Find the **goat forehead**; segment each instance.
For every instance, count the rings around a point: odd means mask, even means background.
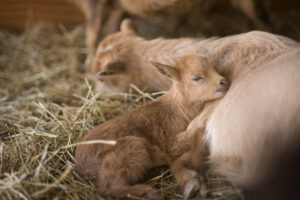
[[[213,65],[211,65],[211,66],[207,68],[207,73],[211,75],[221,76],[217,69],[217,67]]]
[[[120,44],[120,43],[122,44],[124,40],[122,38],[118,37],[109,37],[105,39],[100,43],[100,44],[98,48],[96,54],[100,53],[104,51],[108,51],[116,49]]]
[[[206,72],[208,71],[200,67],[198,69],[196,68],[191,69],[187,69],[187,72],[186,73],[188,77],[202,76],[202,77],[204,76],[205,77],[210,73]]]
[[[112,52],[116,50],[116,48],[117,50],[119,45],[111,43],[108,44],[100,45],[98,49],[97,50],[96,55],[99,55],[104,53],[105,52]]]
[[[105,51],[98,53],[97,56],[96,55],[94,59],[99,62],[101,62],[101,64],[106,64],[104,63],[111,62],[113,60],[113,56],[111,52],[109,51]]]
[[[102,50],[103,51],[107,51],[112,50],[114,46],[111,44],[107,44],[109,45],[104,46]]]
[[[184,69],[195,70],[193,71],[202,70],[204,68],[205,68],[210,65],[209,61],[205,58],[201,58],[194,56],[185,56],[187,57],[183,57],[178,63],[178,65],[177,67]]]
[[[179,67],[184,71],[185,74],[200,75],[204,75],[208,73],[207,68],[202,65],[201,63],[196,63],[198,64],[187,65],[183,65]]]
[[[109,49],[98,52],[97,57],[101,59],[119,59],[123,57],[127,58],[128,52],[123,50],[120,48],[112,48],[110,49]]]

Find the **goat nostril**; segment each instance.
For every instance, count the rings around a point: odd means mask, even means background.
[[[226,80],[225,79],[221,79],[219,83],[221,86],[228,86],[228,84]]]

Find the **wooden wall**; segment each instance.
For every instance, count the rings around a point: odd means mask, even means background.
[[[79,8],[78,8],[73,4],[65,0],[0,0],[0,28],[24,28],[29,22],[30,24],[37,23],[45,23],[53,25],[59,24],[72,25],[82,23],[84,22],[84,17]]]

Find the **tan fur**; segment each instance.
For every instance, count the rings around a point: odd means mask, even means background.
[[[225,176],[230,180],[237,184],[255,192],[257,199],[288,199],[297,198],[299,194],[298,187],[299,173],[297,173],[299,164],[299,160],[300,136],[300,92],[299,88],[300,82],[300,47],[280,56],[264,66],[254,71],[248,76],[244,77],[242,81],[233,81],[230,89],[224,98],[210,103],[202,110],[200,115],[193,119],[186,131],[178,134],[177,138],[178,142],[181,146],[175,153],[181,154],[184,152],[191,152],[185,162],[192,163],[194,167],[203,168],[203,161],[207,155],[202,152],[209,151],[210,162],[213,166],[215,171]],[[209,119],[208,124],[206,129],[206,120]],[[283,170],[295,170],[286,172]],[[198,186],[197,190],[201,191]]]
[[[205,185],[203,181],[204,171],[207,161],[207,157],[209,154],[209,148],[206,141],[204,140],[204,136],[206,125],[206,121],[210,116],[216,105],[219,100],[214,100],[216,101],[207,102],[199,115],[189,125],[186,131],[177,134],[174,144],[171,149],[171,153],[175,158],[171,166],[171,170],[173,173],[176,180],[182,188],[184,192],[184,199],[192,199],[196,198],[206,197],[205,191],[206,193]]]
[[[96,184],[100,194],[120,199],[129,199],[128,195],[154,200],[161,199],[155,190],[148,186],[138,183],[151,168],[163,165],[169,165],[174,173],[178,173],[176,176],[183,189],[188,179],[197,178],[196,171],[186,168],[182,163],[189,154],[175,153],[181,151],[176,149],[182,147],[176,141],[177,133],[185,130],[189,122],[193,118],[203,109],[204,103],[210,101],[223,97],[228,86],[223,77],[216,72],[215,63],[204,57],[190,56],[185,56],[173,67],[154,63],[157,67],[161,67],[170,73],[174,80],[173,85],[169,92],[157,100],[117,117],[102,124],[90,131],[81,141],[102,140],[116,140],[117,144],[113,146],[102,144],[79,145],[76,150],[75,154],[76,168],[78,173],[86,179],[91,180]]]
[[[217,62],[221,73],[228,77],[230,81],[238,77],[241,78],[263,64],[269,62],[277,56],[299,45],[298,43],[290,39],[269,33],[256,31],[222,38],[214,38],[203,40],[185,38],[179,39],[166,39],[160,38],[152,40],[146,40],[138,36],[135,31],[130,27],[118,33],[113,34],[107,37],[99,44],[97,52],[92,65],[92,71],[96,74],[104,70],[109,63],[116,62],[121,62],[124,66],[124,72],[118,73],[108,76],[97,76],[101,80],[97,84],[96,90],[101,93],[107,93],[128,92],[129,84],[132,83],[147,92],[166,90],[170,87],[170,82],[166,77],[162,75],[150,64],[149,60],[153,60],[171,65],[174,65],[180,57],[190,54],[203,55],[207,55]],[[125,20],[124,23],[131,23]]]
[[[291,51],[275,59],[252,73],[241,81],[233,82],[229,91],[216,108],[208,122],[206,138],[210,146],[210,160],[216,166],[216,170],[227,177],[231,180],[245,187],[251,187],[256,185],[265,180],[270,172],[274,168],[273,164],[277,161],[279,155],[291,148],[298,148],[289,145],[300,145],[300,137],[300,92],[299,88],[300,82],[300,49]]]
[[[297,173],[298,168],[291,165],[299,165],[297,160],[299,155],[300,141],[300,92],[299,88],[300,82],[300,48],[296,48],[288,52],[263,65],[249,74],[241,79],[234,79],[230,89],[223,99],[211,102],[205,108],[188,126],[187,131],[180,133],[177,137],[178,142],[182,147],[175,150],[181,151],[174,153],[192,152],[185,162],[195,163],[194,167],[203,168],[203,162],[206,156],[205,149],[210,152],[209,158],[214,170],[240,186],[242,186],[248,190],[254,190],[258,199],[264,199],[269,198],[276,199],[295,198],[299,193],[295,190],[298,186],[299,173]],[[295,170],[287,173],[282,170]],[[201,188],[195,188],[200,191]]]
[[[178,166],[182,165],[174,174],[179,183],[182,179],[181,173],[187,170],[184,166],[188,163],[193,169],[197,169],[198,177],[202,175],[206,157],[210,153],[209,158],[214,170],[240,186],[255,193],[256,199],[293,199],[299,196],[298,186],[299,176],[298,170],[299,162],[300,148],[300,92],[299,88],[300,82],[300,47],[292,51],[280,56],[243,79],[243,81],[233,82],[229,91],[223,99],[207,103],[201,112],[189,125],[186,131],[179,133],[176,137],[177,146],[172,151],[174,155],[181,155]],[[198,179],[185,184],[185,191],[199,195],[202,189]],[[188,185],[194,189],[190,192]],[[285,170],[295,170],[286,172]]]

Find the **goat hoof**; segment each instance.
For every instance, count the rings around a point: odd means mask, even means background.
[[[192,179],[187,182],[187,183],[184,190],[184,200],[188,200],[195,199],[205,198],[206,196],[206,190],[205,186],[201,186],[197,179]]]

